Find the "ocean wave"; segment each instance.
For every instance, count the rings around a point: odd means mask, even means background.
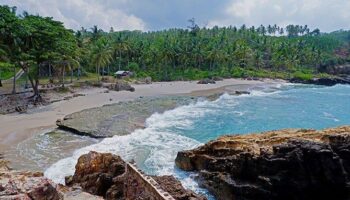
[[[45,176],[51,179],[57,183],[64,183],[64,176],[73,175],[77,159],[82,155],[91,151],[106,152],[120,155],[126,161],[135,160],[139,167],[147,173],[157,175],[173,175],[181,180],[184,186],[195,190],[201,192],[196,182],[188,174],[184,175],[183,172],[177,171],[174,162],[177,152],[188,149],[192,149],[202,144],[196,140],[181,134],[183,130],[191,130],[196,122],[203,120],[204,117],[213,116],[213,120],[220,112],[227,112],[235,115],[239,117],[245,115],[245,111],[238,111],[233,108],[240,105],[240,98],[246,98],[266,96],[279,94],[281,90],[271,89],[271,85],[264,90],[251,90],[249,94],[239,96],[226,94],[221,95],[217,100],[213,101],[202,100],[161,113],[155,113],[148,118],[145,123],[146,128],[137,130],[128,135],[122,136],[115,136],[111,138],[107,138],[96,144],[92,145],[76,150],[71,157],[60,160],[48,168],[45,172]],[[280,88],[286,84],[281,84]]]

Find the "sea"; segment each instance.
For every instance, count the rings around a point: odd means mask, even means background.
[[[185,187],[205,195],[210,199],[215,199],[210,193],[198,185],[195,178],[196,174],[192,172],[184,172],[176,167],[174,161],[178,152],[183,150],[192,149],[220,136],[230,134],[243,134],[290,128],[320,129],[344,125],[350,125],[350,85],[337,85],[330,87],[287,83],[281,84],[256,87],[250,89],[250,93],[238,96],[234,95],[224,94],[214,101],[201,99],[188,105],[183,106],[161,113],[155,113],[146,120],[146,128],[137,130],[128,135],[109,138],[104,139],[95,144],[90,145],[77,150],[69,157],[60,160],[48,168],[45,172],[45,176],[52,179],[58,183],[64,183],[64,177],[73,174],[76,162],[80,155],[87,153],[91,150],[101,152],[108,152],[120,155],[125,160],[134,160],[140,169],[151,175],[173,175],[179,179]]]

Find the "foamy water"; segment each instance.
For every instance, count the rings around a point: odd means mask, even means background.
[[[58,183],[64,183],[64,177],[74,173],[74,167],[79,156],[90,151],[107,152],[117,154],[127,161],[135,160],[139,167],[147,173],[157,175],[173,175],[180,179],[185,186],[198,192],[210,195],[198,186],[192,177],[193,174],[184,172],[176,168],[174,162],[178,151],[195,148],[205,142],[224,134],[257,132],[285,128],[313,128],[317,129],[339,125],[350,124],[350,87],[338,85],[333,87],[323,87],[288,84],[265,88],[261,91],[251,91],[250,95],[233,96],[225,94],[215,101],[200,101],[165,112],[161,114],[155,113],[146,120],[146,128],[135,131],[130,135],[107,138],[98,143],[78,150],[70,157],[61,160],[54,164],[45,171],[45,175]]]

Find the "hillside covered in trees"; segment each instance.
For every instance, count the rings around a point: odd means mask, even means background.
[[[146,32],[136,31],[115,31],[111,28],[108,33],[95,26],[89,29],[83,28],[77,31],[66,29],[63,24],[50,18],[26,13],[20,14],[16,13],[16,8],[5,6],[0,6],[0,62],[1,74],[14,74],[20,67],[27,74],[34,91],[37,90],[40,78],[45,76],[62,77],[66,74],[77,76],[86,72],[101,74],[111,74],[120,69],[134,71],[137,77],[144,77],[149,76],[156,80],[162,81],[199,79],[213,76],[228,77],[256,77],[289,78],[293,77],[308,78],[315,76],[322,76],[322,69],[328,66],[340,65],[350,61],[349,53],[350,49],[350,32],[342,30],[330,33],[323,33],[318,29],[311,30],[305,25],[289,25],[284,28],[274,25],[254,27],[240,26],[202,28],[197,25],[194,19],[189,20],[188,28]]]

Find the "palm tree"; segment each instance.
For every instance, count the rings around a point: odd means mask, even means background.
[[[112,60],[113,49],[110,44],[108,40],[105,38],[100,38],[96,43],[92,50],[92,62],[95,66],[96,68],[97,78],[99,82],[100,80],[99,78],[100,74],[100,68],[104,66],[107,66]]]
[[[128,52],[130,49],[130,44],[126,41],[122,40],[121,37],[118,37],[118,38],[115,45],[114,46],[114,51],[117,52],[118,52],[118,59],[119,61],[118,70],[122,70],[121,69],[122,53],[124,52]]]
[[[70,81],[72,84],[73,80],[73,73],[74,69],[78,68],[80,65],[80,63],[76,60],[70,56],[68,56],[64,55],[60,61],[59,60],[58,65],[61,69],[62,74],[62,78],[61,83],[62,81],[62,87],[65,87],[64,82],[65,84],[65,75],[67,68],[71,73],[71,79]]]

